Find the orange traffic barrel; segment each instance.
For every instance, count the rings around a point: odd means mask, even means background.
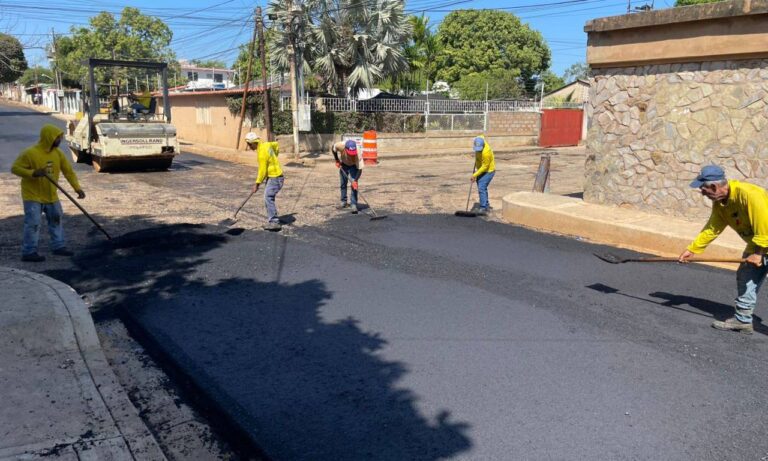
[[[375,130],[364,131],[363,135],[362,146],[363,160],[366,165],[374,165],[378,163],[377,154],[377,134]]]

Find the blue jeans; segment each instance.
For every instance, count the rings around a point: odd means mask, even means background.
[[[359,179],[360,171],[357,167],[353,165],[351,166],[342,164],[340,168],[340,173],[341,203],[347,203],[347,186],[348,182],[347,175],[352,180]],[[357,206],[358,195],[357,190],[352,189],[350,204]]]
[[[745,263],[741,264],[737,272],[737,287],[736,310],[735,317],[740,321],[746,323],[752,323],[752,316],[757,300],[758,293],[768,271],[767,262],[768,264],[768,257],[764,257],[762,266],[758,267]],[[746,253],[744,257],[749,256]]]
[[[279,223],[275,201],[276,196],[282,188],[284,183],[284,176],[273,178],[268,178],[266,184],[264,195],[264,197],[268,218],[268,222],[273,223]]]
[[[494,176],[496,172],[491,172],[489,173],[485,173],[481,175],[477,178],[477,185],[479,196],[480,208],[487,209],[489,208],[488,191],[488,187]]]
[[[38,248],[39,232],[43,213],[45,213],[50,237],[50,246],[51,250],[57,250],[65,247],[63,228],[62,223],[63,211],[60,202],[56,202],[51,204],[47,204],[31,201],[24,201],[24,219],[23,234],[22,255],[28,255],[38,253]]]

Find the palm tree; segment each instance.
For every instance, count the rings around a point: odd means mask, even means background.
[[[297,44],[304,60],[305,69],[311,68],[320,79],[328,90],[339,95],[347,95],[347,88],[354,95],[362,88],[370,88],[382,80],[408,70],[408,63],[403,53],[403,47],[411,33],[411,26],[404,13],[404,0],[310,0],[304,4],[303,10],[294,21],[294,32],[301,38]],[[270,12],[278,16],[276,23],[281,24],[277,39],[271,44],[271,56],[276,67],[284,69],[288,67],[289,15],[284,0],[273,0],[269,7]]]

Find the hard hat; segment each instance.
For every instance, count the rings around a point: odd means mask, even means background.
[[[259,142],[260,138],[256,133],[250,132],[248,133],[247,133],[245,137],[245,141],[250,144],[254,143]]]
[[[355,141],[353,140],[347,140],[345,144],[345,149],[347,154],[352,156],[357,155],[357,145]]]

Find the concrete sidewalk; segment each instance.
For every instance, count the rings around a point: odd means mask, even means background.
[[[42,275],[20,270],[0,267],[0,293],[4,294],[0,307],[0,435],[0,460],[33,459],[92,460],[162,460],[166,458],[115,377],[102,351],[90,313],[81,299],[69,286]]]
[[[678,256],[697,235],[705,224],[706,219],[692,220],[652,214],[636,210],[587,203],[580,198],[529,192],[515,192],[504,197],[502,203],[502,217],[508,222],[539,230],[581,238],[593,242],[664,256]],[[725,258],[740,258],[746,243],[731,229],[727,228],[707,249],[700,257]],[[720,267],[736,269],[738,264],[711,264]]]

